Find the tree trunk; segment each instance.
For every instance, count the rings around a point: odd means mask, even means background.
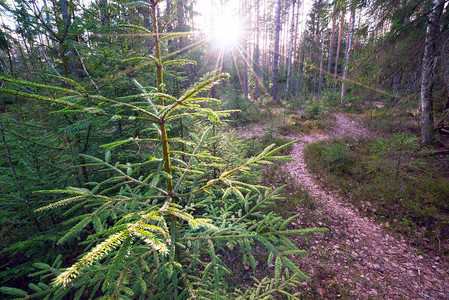
[[[392,104],[396,105],[399,103],[398,92],[398,87],[401,82],[403,73],[400,71],[393,76],[393,84],[392,91],[394,98],[394,103]]]
[[[352,49],[353,34],[354,30],[355,18],[355,7],[356,5],[355,0],[352,4],[351,9],[350,21],[348,31],[348,36],[346,48],[345,53],[345,63],[342,77],[341,98],[342,105],[345,101],[345,93],[346,95],[345,85],[348,68],[349,65],[350,53]]]
[[[184,12],[183,5],[181,1],[177,1],[177,23],[178,31],[184,31],[184,18],[183,14]],[[184,45],[184,39],[181,35],[178,40],[178,49],[183,49]]]
[[[60,45],[60,51],[61,59],[63,63],[65,77],[69,78],[69,74],[73,74],[73,78],[74,77],[79,80],[83,77],[81,72],[81,68],[78,60],[76,50],[74,45],[70,45],[70,44],[76,41],[68,33],[73,20],[73,15],[74,9],[70,6],[74,4],[65,0],[60,1],[61,16],[65,26],[64,31],[60,33],[60,37],[59,41]],[[88,145],[88,138],[89,132],[86,138],[86,142],[84,146],[83,146],[81,141],[81,137],[79,133],[77,133],[75,138],[75,142],[77,150],[81,153],[85,153]],[[84,180],[84,183],[89,182],[89,177],[84,157],[80,157],[79,162],[81,166],[81,173]],[[65,42],[69,43],[69,52],[69,56],[71,60],[70,64],[68,63],[66,53],[65,54],[66,49]],[[77,118],[75,115],[70,119],[67,117],[70,123],[77,123]]]
[[[422,65],[421,88],[421,140],[423,145],[427,145],[433,142],[433,127],[434,123],[433,116],[433,109],[432,90],[434,83],[435,69],[437,62],[435,55],[436,43],[435,39],[437,34],[439,21],[445,4],[445,0],[434,0],[433,4],[433,8],[428,19],[428,23],[425,38],[425,45]]]
[[[344,27],[345,19],[346,9],[344,6],[341,12],[341,16],[339,32],[338,39],[336,55],[335,64],[334,75],[337,79],[338,73],[338,67],[340,51],[341,45],[342,35]]]
[[[297,72],[297,77],[295,81],[295,97],[296,97],[300,96],[299,91],[300,93],[300,81],[304,74],[304,64],[303,60],[302,51],[304,40],[303,34],[299,41],[299,45],[297,51],[295,46],[295,49],[298,63]],[[301,16],[303,19],[304,15],[304,12],[305,8],[304,1],[302,1],[301,6]],[[299,13],[299,8],[300,10],[299,3],[300,1],[298,1],[298,15]],[[303,27],[304,26],[302,26],[301,31]],[[302,68],[302,73],[301,71]]]
[[[268,70],[270,70],[268,66],[269,62],[269,57],[271,57],[271,55],[269,55],[269,48],[270,46],[268,42],[269,36],[269,32],[268,27],[266,22],[264,22],[264,38],[265,36],[263,43],[263,55],[261,71],[261,79],[263,83],[269,81],[270,71]],[[264,11],[263,15],[265,19],[267,14],[266,9],[267,11],[267,4],[265,0],[264,3]],[[268,80],[265,79],[267,78]]]
[[[243,40],[243,46],[242,44],[243,50],[243,62],[242,60],[243,66],[242,76],[243,84],[243,88],[244,98],[247,99],[248,97],[248,45],[246,37],[244,37]],[[243,2],[242,15],[246,15],[246,11],[247,9],[246,5],[246,1]],[[246,28],[246,23],[245,26]]]
[[[173,6],[172,8],[172,4],[170,0],[166,0],[166,5],[162,19],[161,18],[162,21],[161,25],[165,32],[172,32],[173,30],[173,25],[171,21]],[[169,49],[173,49],[173,41],[174,40],[170,39],[167,42],[167,46]]]
[[[295,82],[295,97],[301,96],[299,95],[300,89],[300,82],[303,77],[305,68],[305,64],[303,63],[302,48],[304,41],[303,36],[300,40],[299,45],[298,52],[297,50],[298,68],[298,75]],[[302,68],[302,72],[301,70]]]
[[[279,102],[278,95],[278,80],[279,64],[278,66],[279,60],[279,48],[280,34],[281,26],[280,22],[281,6],[281,0],[277,0],[276,20],[274,48],[273,63],[273,80],[272,95],[273,99],[275,102]]]
[[[255,79],[255,100],[257,101],[259,97],[259,36],[260,36],[259,32],[260,32],[259,28],[260,24],[259,15],[260,8],[259,1],[256,1],[256,41],[254,53],[254,59]]]
[[[329,47],[329,51],[328,64],[327,73],[330,74],[331,74],[332,61],[333,57],[333,53],[335,34],[335,29],[336,17],[337,15],[335,11],[335,6],[334,9],[332,18],[331,33]]]
[[[109,22],[108,23],[107,5],[107,0],[101,0],[99,1],[100,13],[100,17],[101,27],[107,27]]]
[[[323,70],[324,52],[324,31],[322,32],[321,43],[321,50],[320,61],[319,74],[318,89],[317,93],[320,98],[321,96],[322,89],[323,83]]]
[[[285,93],[285,101],[289,100],[288,99],[289,90],[289,86],[291,71],[291,64],[293,48],[294,37],[295,23],[295,8],[296,0],[292,0],[292,8],[291,27],[290,29],[291,33],[290,42],[288,55],[287,60],[288,65],[287,70],[287,75]]]
[[[73,21],[71,17],[71,13],[75,11],[70,7],[71,1],[69,5],[68,0],[61,0],[60,2],[61,12],[61,16],[64,23],[66,33],[62,36],[65,36],[68,42],[68,43],[72,43],[76,41],[76,36],[75,39],[68,34],[67,33]],[[80,64],[78,60],[76,50],[72,44],[68,50],[71,61],[70,64],[70,68],[68,68],[67,60],[65,63],[65,76],[68,77],[69,73],[72,73],[75,78],[79,79],[83,77]],[[62,61],[66,60],[65,52],[64,39],[61,39],[61,51]]]
[[[245,1],[246,13],[248,17],[247,22],[246,22],[244,31],[252,33],[247,33],[247,36],[244,37],[247,45],[247,66],[249,69],[247,73],[248,89],[248,95],[253,95],[253,86],[251,78],[251,74],[255,71],[252,67],[252,63],[254,56],[254,47],[253,49],[254,45],[255,38],[254,34],[255,34],[254,30],[249,30],[250,26],[252,28],[253,21],[252,18],[253,14],[251,5],[250,4],[249,6],[247,1]]]

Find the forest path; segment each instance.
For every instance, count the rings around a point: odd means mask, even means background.
[[[403,237],[394,237],[385,232],[372,218],[365,217],[348,201],[344,201],[339,193],[325,188],[307,169],[304,156],[304,149],[310,143],[326,139],[348,136],[355,138],[372,134],[356,120],[345,115],[335,115],[336,125],[330,130],[322,134],[316,134],[289,136],[289,138],[302,140],[293,146],[290,154],[294,160],[283,165],[293,178],[314,197],[318,204],[314,216],[315,220],[311,225],[309,220],[304,223],[300,216],[292,225],[296,227],[315,226],[324,226],[330,228],[330,234],[320,237],[312,236],[300,241],[309,251],[307,256],[295,259],[301,269],[312,277],[312,282],[304,287],[313,298],[330,299],[336,298],[353,299],[449,299],[449,272],[439,257],[424,257],[417,254],[418,250],[408,245]],[[301,213],[302,208],[298,207],[297,213]]]

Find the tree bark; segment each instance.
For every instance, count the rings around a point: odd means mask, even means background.
[[[101,27],[107,27],[109,22],[108,23],[107,5],[107,0],[101,0],[99,1],[100,13],[100,19]]]
[[[345,101],[345,96],[346,92],[345,87],[346,80],[348,68],[349,65],[350,53],[352,49],[353,36],[355,20],[355,7],[356,5],[355,0],[352,4],[351,9],[350,21],[348,31],[348,35],[346,48],[345,53],[345,63],[342,77],[341,98],[342,105]]]
[[[337,79],[338,73],[338,68],[339,58],[341,46],[342,35],[344,27],[345,19],[346,9],[344,6],[341,12],[341,16],[339,32],[338,39],[336,55],[335,64],[334,75]]]
[[[289,85],[291,73],[291,64],[293,48],[294,37],[295,23],[295,10],[296,0],[292,0],[292,8],[291,27],[290,29],[291,33],[290,42],[288,55],[287,60],[288,65],[287,70],[286,88],[285,91],[285,101],[289,100],[288,99],[289,89]]]
[[[437,34],[439,21],[445,4],[445,0],[434,0],[433,4],[433,8],[429,15],[427,28],[425,38],[425,45],[422,65],[421,88],[421,140],[423,145],[427,145],[433,142],[434,137],[433,130],[434,129],[432,89],[434,84],[435,70],[437,59],[435,56],[436,44],[435,38]]]
[[[60,0],[61,12],[61,16],[65,26],[65,32],[61,41],[61,49],[62,61],[66,60],[65,52],[65,48],[66,48],[63,44],[66,38],[68,43],[72,43],[76,41],[76,36],[75,39],[71,37],[69,33],[70,27],[73,21],[70,14],[74,11],[72,5],[73,5],[72,1],[68,0]],[[68,50],[70,59],[71,60],[70,64],[70,68],[67,68],[67,62],[65,62],[65,76],[68,77],[69,73],[72,73],[75,78],[79,79],[83,77],[80,64],[78,60],[77,55],[75,48],[71,45]]]
[[[331,33],[329,47],[329,51],[328,64],[327,73],[330,74],[331,74],[332,61],[333,57],[333,53],[335,34],[335,29],[336,17],[337,15],[335,11],[335,6],[334,9],[332,18]]]
[[[264,22],[264,30],[263,51],[263,56],[261,70],[261,78],[262,82],[270,81],[268,80],[270,79],[266,80],[266,78],[269,78],[270,70],[268,67],[269,61],[269,57],[271,57],[268,52],[269,52],[269,47],[270,47],[268,42],[269,32],[267,24],[267,22]],[[264,10],[263,15],[265,19],[267,15],[267,2],[264,0]]]
[[[184,31],[184,18],[183,13],[184,15],[184,10],[183,5],[181,1],[177,1],[177,23],[178,31]],[[183,49],[184,45],[184,39],[181,35],[178,40],[178,50]]]
[[[299,95],[300,89],[300,82],[303,78],[305,70],[305,66],[302,51],[302,46],[304,42],[304,38],[302,37],[299,42],[299,45],[297,53],[298,65],[298,75],[295,81],[295,97],[301,96]]]
[[[280,34],[281,26],[280,22],[281,6],[281,0],[277,0],[276,18],[275,37],[274,45],[273,66],[273,80],[272,95],[273,99],[275,102],[279,102],[278,95],[278,80],[279,64],[279,48]]]
[[[258,100],[259,96],[259,55],[260,57],[259,50],[259,42],[260,32],[259,28],[260,24],[259,15],[260,8],[259,1],[256,1],[256,41],[254,53],[254,59],[255,79],[255,100]]]
[[[302,52],[304,40],[303,34],[299,41],[299,45],[297,51],[295,46],[296,55],[298,63],[297,71],[298,71],[297,77],[295,81],[295,97],[301,96],[299,95],[300,89],[300,81],[303,77],[304,73],[304,62]],[[302,1],[301,6],[301,15],[303,18],[305,8],[304,1]],[[299,13],[299,9],[300,9],[299,5],[299,1],[298,4],[298,15]]]
[[[321,43],[321,48],[319,73],[318,89],[317,93],[320,98],[321,96],[322,89],[323,83],[323,70],[324,52],[324,31],[322,32]]]
[[[244,98],[247,99],[248,97],[248,45],[246,37],[245,38],[244,36],[242,48],[243,46],[243,69],[242,73],[243,87]],[[247,6],[246,5],[246,1],[244,1],[242,10],[243,16],[246,15]]]

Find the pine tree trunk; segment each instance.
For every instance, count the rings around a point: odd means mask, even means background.
[[[163,16],[162,21],[162,23],[164,27],[164,31],[168,32],[172,32],[173,30],[173,26],[171,18],[172,16],[172,11],[173,9],[172,4],[170,0],[166,0],[166,5]],[[167,46],[168,48],[172,48],[173,46],[173,40],[171,39],[170,38],[167,42]]]
[[[300,88],[300,84],[301,78],[303,78],[305,67],[304,69],[305,64],[303,63],[303,59],[301,51],[302,51],[303,38],[300,39],[299,47],[297,52],[298,62],[298,75],[295,82],[295,97],[297,97],[299,96]],[[302,73],[301,71],[302,68]]]
[[[253,94],[253,87],[251,75],[254,71],[252,67],[253,60],[254,56],[254,48],[251,48],[255,46],[254,45],[255,38],[254,34],[255,34],[254,30],[250,30],[247,28],[252,28],[253,21],[252,18],[253,15],[252,8],[246,1],[245,8],[246,6],[246,13],[248,17],[244,30],[247,32],[252,32],[249,34],[247,34],[247,37],[245,36],[246,41],[247,45],[247,66],[249,69],[247,74],[248,90],[248,96],[254,95]]]
[[[255,79],[255,100],[257,101],[259,97],[259,55],[260,57],[259,50],[259,42],[260,32],[259,28],[260,24],[259,15],[260,8],[259,1],[256,1],[256,42],[254,52],[254,59]]]
[[[242,60],[243,66],[242,76],[243,84],[243,88],[244,98],[247,99],[248,97],[248,45],[246,37],[244,37],[243,42],[243,62]],[[246,15],[246,9],[247,9],[246,5],[246,1],[243,1],[242,15]]]
[[[314,47],[310,54],[311,54],[311,60],[314,66],[314,68],[312,72],[312,79],[311,92],[316,96],[318,92],[318,88],[319,84],[317,78],[321,72],[321,69],[319,72],[316,67],[321,59],[319,57],[317,52],[320,52],[315,47],[319,47],[317,46],[320,45],[320,31],[321,23],[320,16],[321,15],[317,14],[315,31],[314,32],[315,45]]]
[[[338,39],[336,55],[335,64],[334,75],[337,79],[338,73],[338,68],[339,58],[341,46],[342,35],[344,27],[345,20],[346,8],[344,7],[341,12],[341,16],[339,32]]]
[[[303,60],[302,51],[304,40],[303,36],[302,35],[299,41],[299,46],[297,50],[294,50],[298,53],[296,54],[298,63],[297,72],[298,72],[297,77],[295,81],[295,97],[301,96],[299,95],[300,89],[300,81],[304,74],[304,65]],[[302,1],[301,6],[301,15],[303,18],[305,8],[304,1]],[[299,3],[301,2],[298,2],[298,16],[299,14]],[[301,69],[303,70],[301,73]]]
[[[291,72],[291,66],[293,47],[294,38],[295,22],[295,8],[296,0],[292,0],[292,10],[291,23],[291,27],[290,29],[291,33],[289,49],[287,60],[288,65],[287,70],[287,75],[285,93],[285,101],[289,100],[288,99],[289,91],[289,87]]]
[[[263,52],[263,57],[261,71],[261,79],[263,83],[269,81],[270,71],[269,64],[269,60],[271,56],[270,54],[269,56],[269,50],[270,46],[268,42],[269,36],[269,30],[267,24],[267,22],[264,22],[264,31]],[[265,0],[264,2],[264,18],[265,18],[267,14],[266,9],[267,11],[267,4]]]
[[[345,86],[348,68],[349,66],[350,53],[352,49],[353,36],[355,20],[355,5],[356,5],[355,1],[354,1],[351,7],[351,11],[350,20],[348,31],[348,36],[346,48],[345,53],[345,63],[342,77],[341,98],[342,105],[345,101],[345,95],[346,93]]]
[[[294,46],[293,50],[294,54],[293,56],[295,56],[296,48],[297,50],[298,40],[299,22],[299,20],[301,1],[297,1],[295,0],[296,4],[297,2],[296,16],[295,25],[294,42]]]
[[[184,24],[183,11],[184,13],[182,1],[177,1],[177,23],[178,31],[184,31]],[[184,39],[181,35],[178,40],[178,50],[183,49],[184,45]]]
[[[330,74],[331,74],[332,61],[333,57],[333,52],[335,36],[335,27],[336,19],[337,15],[334,8],[332,19],[331,32],[329,47],[329,51],[328,64],[327,73]]]
[[[421,140],[423,145],[427,145],[433,142],[433,127],[434,123],[433,116],[433,108],[432,91],[434,83],[435,71],[437,60],[435,56],[436,42],[435,41],[438,29],[438,24],[445,4],[445,0],[434,0],[433,4],[433,8],[430,14],[425,37],[425,45],[422,65],[421,88]]]
[[[274,45],[273,66],[273,80],[272,95],[273,99],[275,102],[279,102],[278,95],[278,87],[279,57],[279,48],[280,36],[281,26],[280,22],[281,6],[281,0],[277,0],[276,18],[275,37]]]
[[[285,69],[287,65],[287,48],[286,46],[288,38],[288,32],[289,26],[288,26],[290,22],[290,17],[288,13],[284,16],[286,16],[286,20],[282,20],[281,18],[281,23],[282,39],[280,43],[280,44],[282,47],[281,55],[282,61],[283,62],[280,69]],[[285,24],[285,26],[282,26],[282,24]]]
[[[322,32],[321,43],[321,50],[320,61],[319,74],[318,89],[317,93],[319,97],[321,97],[323,82],[323,70],[324,52],[324,31]]]

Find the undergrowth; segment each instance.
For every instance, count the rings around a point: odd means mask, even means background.
[[[297,213],[301,209],[301,216],[299,216],[301,223],[308,224],[311,220],[315,220],[314,213],[317,208],[316,200],[310,195],[308,191],[295,181],[288,172],[282,172],[278,171],[283,167],[278,162],[266,168],[263,173],[263,183],[275,187],[285,186],[280,192],[282,199],[267,208],[283,217],[288,218]]]
[[[290,142],[291,140],[287,138],[281,136],[280,132],[278,128],[275,124],[271,124],[267,126],[263,135],[259,137],[254,137],[247,140],[245,148],[246,156],[250,156],[254,153],[258,153],[259,152],[269,145],[273,144],[278,147],[286,144]],[[291,144],[281,149],[280,154],[284,155],[288,154],[291,149],[292,145]]]
[[[385,226],[408,237],[411,243],[427,251],[434,251],[444,255],[449,255],[449,185],[448,178],[443,177],[444,171],[439,169],[440,162],[431,157],[425,157],[416,152],[417,142],[415,138],[400,134],[396,134],[387,139],[364,139],[356,140],[348,138],[339,140],[325,141],[310,144],[305,150],[305,156],[308,166],[315,174],[324,179],[327,186],[338,189],[343,193],[347,195],[351,202],[367,214],[373,216],[377,221],[385,223]]]
[[[419,117],[419,113],[414,111],[393,111],[374,109],[374,108],[361,115],[361,119],[363,120],[365,126],[372,130],[373,132],[377,132],[381,134],[391,134],[397,132],[405,132],[409,134],[418,134],[420,129],[419,124],[420,120]]]
[[[282,135],[307,134],[318,133],[323,131],[334,126],[335,121],[332,115],[328,113],[322,113],[318,119],[310,118],[306,116],[302,116],[295,114],[291,114],[286,117],[283,124],[279,127],[279,131]]]

